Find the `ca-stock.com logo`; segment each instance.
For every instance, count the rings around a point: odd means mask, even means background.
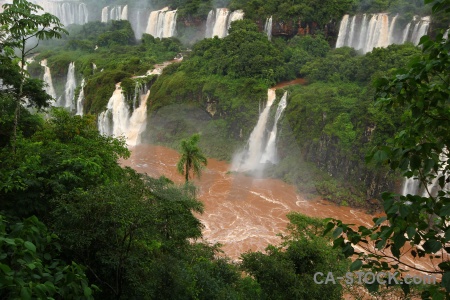
[[[436,276],[432,275],[411,275],[407,274],[402,281],[399,277],[399,272],[378,272],[376,273],[368,271],[370,272],[349,272],[345,273],[345,276],[339,276],[335,277],[332,271],[325,274],[321,272],[316,272],[313,278],[315,283],[320,285],[325,284],[335,284],[339,283],[343,280],[347,285],[360,284],[373,284],[376,282],[381,285],[415,284],[436,284]]]

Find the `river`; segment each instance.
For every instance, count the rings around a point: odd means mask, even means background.
[[[229,173],[229,166],[226,162],[208,159],[208,167],[203,171],[201,179],[195,179],[194,183],[199,189],[199,199],[205,204],[205,210],[203,214],[197,216],[204,225],[203,234],[205,241],[223,243],[222,248],[226,255],[234,259],[239,258],[240,254],[249,251],[262,251],[270,244],[278,244],[281,239],[275,235],[285,231],[288,221],[286,217],[287,212],[295,211],[313,217],[325,218],[330,217],[341,219],[348,223],[370,226],[374,216],[353,208],[339,206],[324,200],[306,200],[301,194],[296,192],[295,187],[276,179],[259,179],[250,177],[243,174]],[[176,164],[180,158],[177,151],[166,147],[140,144],[131,149],[131,157],[122,164],[129,166],[140,172],[155,177],[163,175],[180,184],[184,183],[184,177],[177,173]]]

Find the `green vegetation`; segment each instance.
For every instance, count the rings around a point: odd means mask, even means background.
[[[399,70],[395,75],[377,80],[377,104],[381,111],[402,111],[399,115],[404,125],[393,133],[390,138],[378,143],[367,158],[377,164],[387,165],[393,170],[398,170],[405,176],[420,181],[423,191],[423,195],[399,195],[393,192],[383,193],[383,205],[385,216],[375,219],[372,227],[361,226],[356,229],[338,220],[334,220],[327,225],[327,231],[334,229],[334,245],[341,248],[346,256],[356,256],[351,269],[369,268],[377,272],[395,270],[401,271],[406,265],[411,269],[438,277],[438,284],[423,286],[422,299],[442,299],[450,297],[450,263],[448,259],[450,235],[449,221],[450,205],[448,186],[449,178],[448,152],[450,138],[448,129],[450,117],[448,101],[450,97],[449,82],[450,78],[449,39],[443,39],[443,28],[434,40],[426,36],[421,38],[422,52],[420,57],[412,60],[408,69]],[[412,266],[405,260],[401,260],[405,255],[420,259],[425,262],[430,260],[435,269],[426,269],[419,265]],[[450,1],[432,1],[434,11],[448,14],[450,10]],[[407,296],[410,291],[411,285],[405,283],[403,273],[398,284]],[[357,250],[354,245],[363,245],[364,252]],[[374,284],[370,289],[377,290],[378,286]]]
[[[181,156],[179,161],[177,164],[177,169],[179,173],[185,176],[186,183],[188,183],[190,177],[195,177],[193,176],[201,177],[201,171],[207,164],[207,158],[203,154],[201,150],[197,145],[200,139],[200,134],[195,134],[187,140],[182,140],[180,144]],[[192,171],[192,176],[190,175]]]

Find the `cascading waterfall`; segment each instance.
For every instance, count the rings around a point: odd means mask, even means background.
[[[104,6],[101,12],[101,22],[105,23],[108,22],[108,6],[105,7]]]
[[[77,99],[76,114],[77,115],[83,116],[83,111],[84,93],[85,80],[83,77],[81,84],[81,88]]]
[[[44,89],[47,93],[49,95],[54,99],[56,100],[57,96],[54,88],[50,69],[47,65],[47,60],[45,59],[40,62],[41,66],[44,67],[44,73],[43,80],[46,84],[48,86],[44,87]]]
[[[166,38],[175,36],[176,20],[177,10],[169,11],[167,6],[163,9],[156,11],[152,11],[150,14],[146,30],[146,33],[150,34],[155,37],[162,38]]]
[[[65,25],[76,24],[82,25],[87,23],[89,18],[88,10],[86,4],[82,2],[68,1],[53,1],[46,0],[42,1],[34,1],[42,7],[44,11],[50,13],[54,15],[60,19],[61,23]]]
[[[232,22],[239,20],[242,20],[244,16],[244,12],[241,10],[237,10],[230,13],[227,24],[227,33],[228,35],[228,30],[230,27]]]
[[[269,135],[269,138],[264,152],[261,158],[260,163],[265,163],[269,162],[274,163],[274,164],[278,162],[277,150],[276,147],[277,127],[278,123],[283,112],[287,105],[287,90],[282,97],[278,105],[272,130]]]
[[[265,31],[269,41],[271,41],[272,33],[272,16],[266,19],[266,21],[264,31]]]
[[[228,35],[228,30],[232,22],[238,20],[242,20],[244,16],[244,12],[241,10],[234,11],[230,13],[227,8],[217,8],[215,11],[213,10],[209,12],[207,20],[206,27],[205,38],[211,38],[215,36],[222,38]]]
[[[104,135],[109,135],[117,137],[122,136],[126,137],[126,143],[130,146],[134,146],[140,143],[140,135],[145,130],[147,119],[147,102],[150,92],[147,88],[136,83],[135,97],[140,101],[139,107],[136,108],[130,116],[130,113],[119,82],[116,86],[116,90],[114,92],[107,105],[107,110],[99,114],[98,121],[98,128],[100,133]]]
[[[118,83],[114,92],[112,96],[109,100],[107,106],[107,110],[101,113],[98,118],[98,127],[101,134],[106,135],[111,135],[117,137],[125,135],[128,130],[130,113],[120,86],[120,83]]]
[[[106,23],[109,21],[114,20],[128,20],[128,4],[123,7],[119,5],[114,5],[116,6],[109,6],[103,7],[102,11],[101,12],[101,22]]]
[[[233,160],[232,169],[236,171],[249,171],[256,170],[260,169],[260,161],[265,149],[264,144],[267,123],[269,116],[270,109],[276,97],[275,90],[270,88],[268,91],[268,99],[266,105],[264,109],[260,115],[257,123],[250,135],[248,143],[248,148],[242,152],[238,153]]]
[[[417,45],[423,35],[427,33],[431,19],[428,17],[421,18],[415,17],[413,21],[407,24],[404,28],[399,28],[396,21],[399,15],[390,16],[384,13],[370,15],[356,15],[350,18],[350,15],[344,15],[341,21],[339,31],[338,38],[336,44],[336,48],[347,46],[352,47],[364,53],[370,52],[374,47],[386,47],[391,44],[400,44],[409,41]]]
[[[65,101],[63,105],[57,105],[59,106],[63,106],[69,109],[71,112],[73,108],[74,94],[76,87],[75,68],[75,64],[73,61],[69,66],[68,70],[67,79],[65,87]]]
[[[129,127],[127,134],[127,145],[134,146],[140,144],[140,138],[146,127],[147,121],[147,101],[150,94],[150,90],[148,90],[145,86],[143,87],[136,83],[135,98],[139,99],[140,103],[138,108],[134,109],[133,113],[130,118]]]
[[[128,5],[125,5],[123,9],[122,10],[120,18],[122,20],[128,20]]]

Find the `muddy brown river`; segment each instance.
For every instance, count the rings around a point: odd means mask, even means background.
[[[329,217],[338,218],[349,223],[362,224],[370,227],[373,216],[362,211],[346,207],[339,207],[332,203],[322,200],[306,200],[294,187],[276,179],[257,179],[241,174],[231,174],[227,163],[208,158],[208,167],[203,171],[201,179],[195,179],[194,183],[199,189],[199,197],[206,207],[203,214],[198,216],[204,225],[203,235],[206,241],[223,243],[223,251],[232,258],[238,258],[241,253],[251,250],[264,250],[268,244],[276,244],[281,241],[275,234],[285,231],[288,221],[286,217],[287,212],[296,211],[314,217],[324,218]],[[176,164],[179,159],[179,154],[175,150],[160,146],[144,145],[139,145],[131,149],[131,157],[122,163],[142,173],[155,177],[163,175],[178,183],[183,183],[184,179],[176,170]]]

